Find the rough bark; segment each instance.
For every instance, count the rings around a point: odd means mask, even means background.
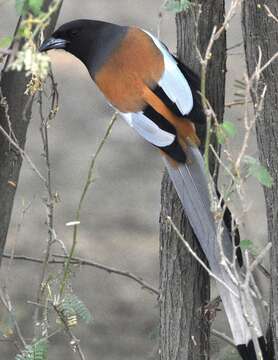
[[[271,308],[270,321],[272,332],[273,344],[276,356],[273,358],[278,358],[278,209],[278,115],[278,58],[264,72],[261,81],[267,85],[267,93],[265,98],[264,109],[256,125],[258,143],[260,158],[262,162],[269,170],[274,180],[274,184],[272,188],[264,188],[267,212],[268,228],[268,233],[269,241],[272,242],[271,259]],[[276,17],[278,17],[278,4],[277,0],[265,0],[263,3],[259,0],[248,0],[243,3],[242,23],[246,56],[247,65],[249,76],[254,72],[257,62],[259,53],[257,48],[261,48],[263,57],[262,64],[269,60],[278,50],[278,23],[273,19],[267,16],[264,4],[268,6]],[[254,101],[255,96],[252,93]]]
[[[187,219],[182,210],[182,206],[167,174],[165,174],[162,182],[161,199],[160,256],[160,264],[161,268],[160,275],[161,300],[160,305],[160,347],[162,360],[200,360],[209,358],[209,326],[206,321],[201,315],[203,306],[210,298],[209,276],[188,253],[169,226],[165,220],[166,216],[170,216],[181,232],[200,258],[205,259]],[[198,10],[197,6],[192,7],[190,11],[178,14],[176,18],[178,41],[178,57],[187,65],[193,69],[196,73],[200,73],[200,64],[196,50],[196,40],[202,55],[207,47],[212,30],[214,25],[219,25],[223,22],[224,14],[224,0],[203,0],[198,2],[202,7],[202,12],[199,20],[198,31],[198,40],[196,36],[196,28],[195,23]],[[214,45],[212,59],[208,70],[207,85],[207,95],[220,121],[223,119],[224,107],[226,56],[226,38],[224,34]],[[198,134],[204,142],[205,129],[198,128]]]
[[[32,98],[24,94],[29,79],[27,79],[24,72],[10,71],[3,71],[1,75],[1,80],[0,84],[2,95],[7,99],[8,107],[8,114],[13,131],[21,148],[24,149],[28,127],[31,118]],[[1,201],[0,212],[0,266],[6,242],[16,189],[12,184],[18,184],[18,182],[22,161],[20,154],[11,147],[7,139],[0,133],[0,197]],[[50,22],[44,34],[47,36],[52,32],[58,20],[59,10],[52,17]],[[4,106],[0,107],[0,125],[7,129],[9,128]],[[53,0],[45,0],[42,8],[47,9]]]

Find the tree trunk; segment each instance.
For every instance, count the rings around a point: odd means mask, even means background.
[[[210,298],[209,276],[187,251],[166,222],[166,217],[170,216],[178,227],[185,238],[200,258],[205,259],[203,254],[189,224],[168,174],[165,174],[162,183],[161,197],[160,242],[160,285],[161,291],[160,314],[160,348],[162,360],[194,360],[209,359],[209,325],[202,315],[203,306]],[[218,26],[223,23],[225,9],[223,0],[203,0],[195,3],[203,6],[199,21],[197,38],[195,24],[199,6],[192,6],[188,12],[184,12],[177,15],[178,57],[188,66],[197,73],[200,73],[200,63],[196,50],[196,38],[198,47],[203,55],[208,45],[213,26]],[[208,69],[207,84],[207,95],[220,121],[222,120],[224,111],[225,78],[226,66],[226,38],[224,34],[214,46],[211,62]],[[198,128],[198,133],[204,144],[205,129]]]
[[[2,96],[7,99],[8,109],[8,116],[10,120],[11,126],[20,147],[24,150],[29,122],[31,118],[31,110],[33,101],[32,97],[25,95],[26,86],[30,79],[25,76],[25,71],[20,72],[16,71],[3,71],[1,75],[1,80],[0,84]],[[0,197],[1,201],[0,212],[0,266],[6,242],[15,195],[22,163],[22,159],[19,153],[10,145],[8,140],[0,133]],[[0,106],[0,124],[4,129],[8,130],[9,128],[4,106]],[[59,10],[52,17],[50,23],[46,29],[45,36],[50,35],[54,28],[58,18]],[[47,10],[53,0],[44,0],[43,10]]]
[[[267,85],[267,93],[265,99],[264,108],[260,117],[256,125],[258,145],[261,162],[268,168],[274,180],[274,185],[269,189],[265,187],[264,191],[266,202],[268,226],[268,233],[269,241],[272,242],[271,259],[271,298],[270,303],[271,309],[270,322],[272,333],[273,345],[276,356],[273,358],[278,358],[278,210],[278,122],[278,58],[263,72],[262,78],[262,82]],[[264,4],[268,6],[277,19],[278,15],[278,4],[277,0],[265,0],[263,3],[259,0],[249,0],[243,2],[243,11],[242,22],[247,65],[249,76],[253,73],[257,64],[259,53],[258,49],[261,48],[262,52],[262,64],[266,63],[274,54],[278,52],[278,23],[273,18],[268,17]],[[254,101],[255,96],[252,94]]]

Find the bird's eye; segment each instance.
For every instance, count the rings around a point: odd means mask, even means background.
[[[75,36],[79,31],[79,29],[70,29],[72,30],[68,30],[70,31],[68,32],[71,37]]]

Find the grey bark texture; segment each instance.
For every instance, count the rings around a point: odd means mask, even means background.
[[[160,287],[161,291],[160,304],[160,342],[161,360],[200,360],[209,359],[209,325],[202,315],[203,306],[210,300],[210,287],[208,275],[192,257],[187,251],[167,222],[165,217],[170,216],[193,249],[200,258],[205,259],[203,253],[183,211],[182,206],[167,173],[162,180],[161,201],[160,234]],[[223,23],[225,9],[223,0],[203,0],[194,3],[189,11],[180,13],[176,16],[178,49],[178,57],[196,73],[200,73],[200,63],[196,50],[196,44],[203,55],[208,45],[213,26],[218,26]],[[225,34],[214,44],[212,58],[208,69],[207,80],[207,95],[220,121],[222,121],[224,110],[225,80],[226,64],[226,38]],[[198,128],[198,134],[204,143],[205,128]],[[198,29],[196,30],[197,15],[199,11],[199,6],[202,6],[202,12],[199,19]],[[195,35],[198,30],[198,37]]]
[[[2,96],[6,98],[8,105],[8,116],[10,120],[11,126],[20,147],[24,150],[28,127],[31,117],[31,110],[33,101],[32,97],[25,95],[26,86],[30,79],[26,77],[24,72],[12,71],[2,71],[1,76],[0,84]],[[16,188],[10,184],[18,184],[19,176],[22,163],[22,159],[19,153],[10,145],[8,140],[0,133],[0,197],[1,201],[0,212],[0,266],[6,242],[11,216]],[[8,122],[4,107],[0,105],[0,124],[5,130],[9,130]],[[52,17],[50,22],[45,32],[45,36],[48,36],[53,30],[58,19],[59,11],[57,11]],[[45,0],[43,7],[46,10],[52,2],[52,0]],[[20,48],[23,44],[23,43],[20,44]]]
[[[274,184],[272,188],[264,188],[267,212],[268,228],[268,233],[269,241],[272,242],[271,259],[271,307],[270,322],[272,333],[273,345],[275,353],[274,359],[278,359],[278,155],[278,58],[264,71],[261,79],[263,83],[267,85],[267,93],[265,99],[264,108],[262,113],[256,124],[257,136],[260,158],[262,162],[269,170],[274,180]],[[277,0],[265,0],[263,3],[259,0],[247,0],[243,2],[242,24],[247,65],[249,76],[253,73],[257,64],[259,53],[258,48],[260,47],[262,51],[262,64],[266,63],[278,50],[278,23],[273,19],[268,17],[264,4],[269,8],[276,17],[278,17],[278,4]],[[252,94],[254,102],[256,95]]]

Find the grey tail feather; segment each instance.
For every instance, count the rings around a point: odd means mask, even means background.
[[[186,154],[190,164],[182,164],[175,168],[168,159],[163,156],[164,161],[170,176],[195,234],[208,260],[211,271],[229,286],[237,296],[236,296],[223,285],[217,281],[219,291],[236,346],[245,346],[247,348],[252,338],[251,332],[244,316],[241,303],[239,299],[239,290],[230,277],[224,268],[220,263],[221,258],[220,251],[217,239],[216,225],[211,210],[211,205],[208,188],[208,183],[202,156],[197,148],[188,146]],[[257,312],[252,297],[243,300],[247,306],[249,319],[253,323],[257,338],[262,337],[262,332]],[[227,228],[223,225],[222,245],[225,255],[231,259],[233,255],[233,246]]]

